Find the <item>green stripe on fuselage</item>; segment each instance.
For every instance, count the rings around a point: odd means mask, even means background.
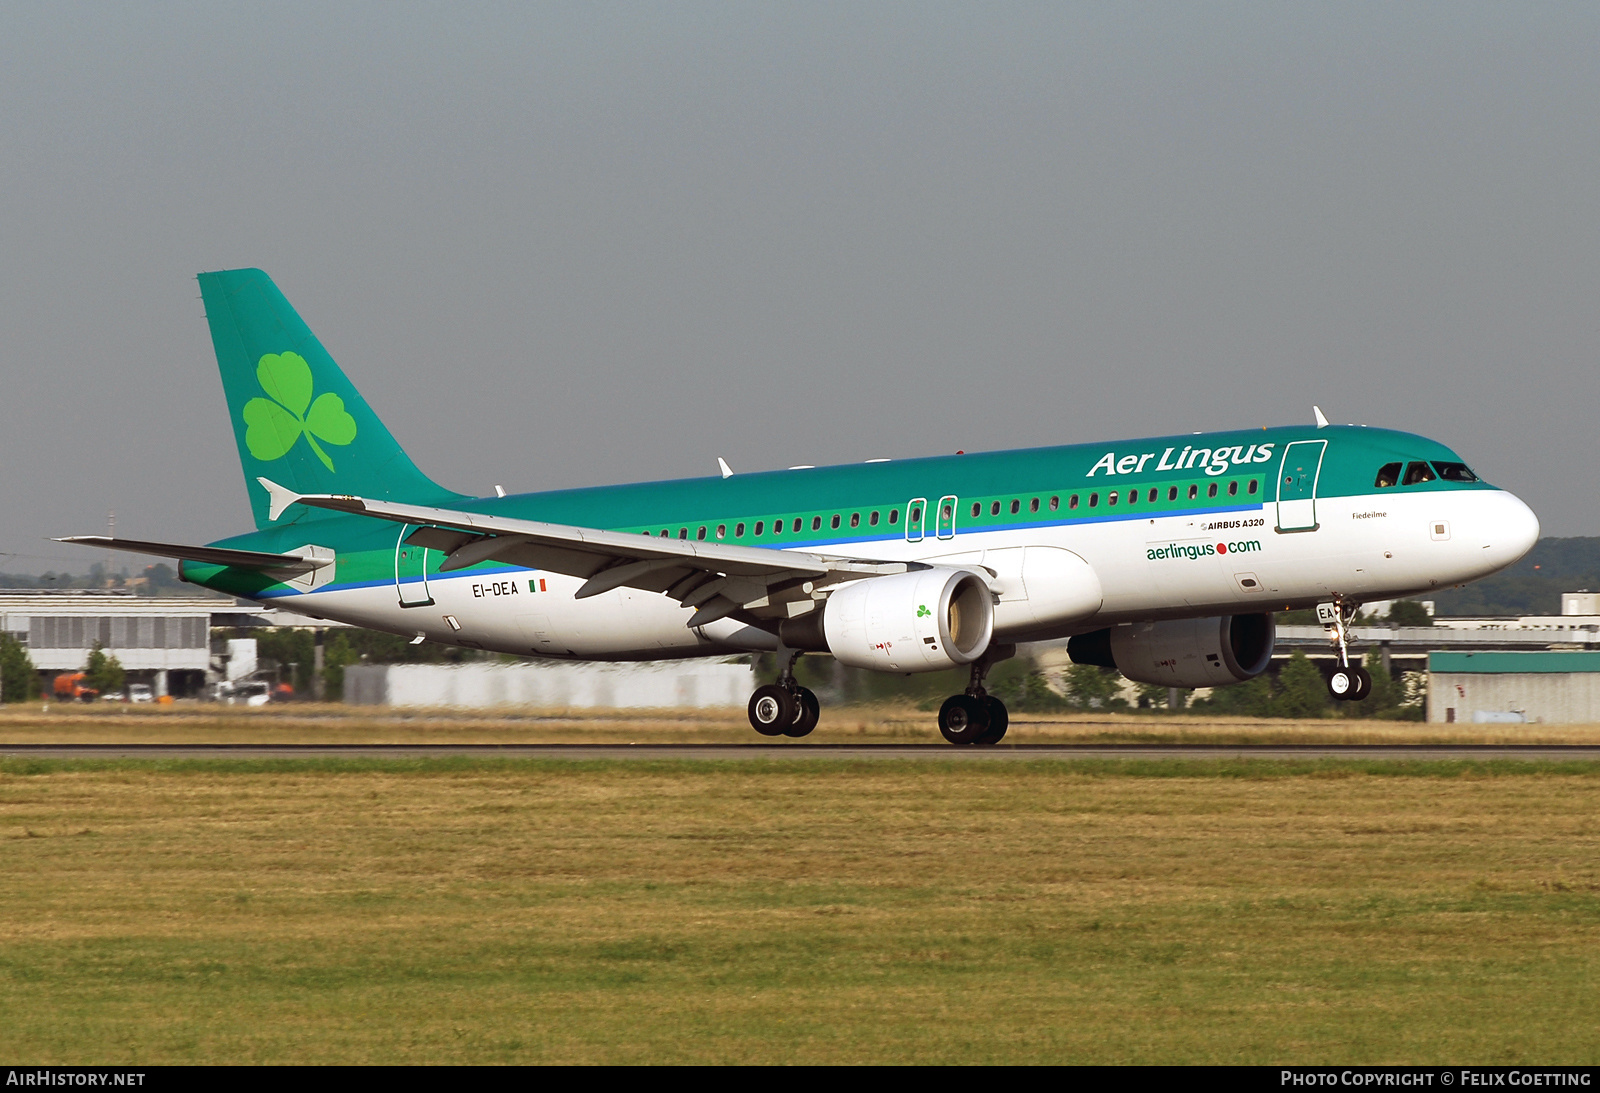
[[[1316,490],[1319,499],[1372,493],[1378,469],[1387,463],[1420,460],[1461,461],[1448,447],[1418,435],[1365,427],[1331,426],[1321,429],[1293,427],[972,454],[568,490],[465,501],[458,506],[465,511],[578,526],[697,539],[703,526],[708,541],[723,527],[723,541],[755,546],[847,549],[850,543],[904,537],[907,502],[920,498],[930,507],[923,520],[924,537],[933,549],[937,524],[934,508],[942,497],[958,497],[955,533],[1093,522],[1155,514],[1253,506],[1275,500],[1274,484],[1285,446],[1296,441],[1328,441]],[[397,525],[361,517],[323,518],[299,527],[292,506],[279,525],[215,544],[250,550],[286,551],[311,542],[338,552],[335,586],[393,581]],[[184,563],[184,578],[233,595],[256,596],[286,589],[258,573]],[[1172,464],[1184,451],[1257,455],[1270,444],[1269,459],[1206,464],[1225,473],[1209,474],[1199,465],[1174,469]],[[1438,481],[1390,488],[1396,493],[1495,488],[1485,483],[1465,484]],[[782,518],[784,534],[772,533],[773,521]],[[1139,490],[1138,502],[1127,503],[1131,488]],[[1144,468],[1119,474],[1117,466]]]

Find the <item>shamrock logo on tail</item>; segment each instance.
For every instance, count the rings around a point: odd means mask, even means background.
[[[358,427],[338,395],[326,392],[313,400],[314,381],[310,367],[301,355],[290,352],[263,355],[258,362],[257,378],[268,398],[253,398],[244,407],[243,418],[247,425],[246,446],[255,458],[264,462],[282,458],[291,450],[302,434],[313,451],[331,473],[335,465],[317,441],[340,446],[351,444]]]

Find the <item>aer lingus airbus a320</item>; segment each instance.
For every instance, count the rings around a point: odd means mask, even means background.
[[[178,558],[183,579],[231,595],[426,641],[545,658],[624,660],[778,652],[780,682],[757,688],[748,705],[752,726],[765,735],[805,736],[818,724],[818,700],[791,671],[802,651],[825,652],[851,666],[898,674],[970,667],[970,687],[944,702],[938,725],[951,744],[993,744],[1006,732],[1006,707],[983,689],[986,672],[1021,642],[1068,639],[1073,660],[1112,667],[1136,682],[1207,688],[1249,680],[1268,668],[1275,640],[1273,611],[1316,606],[1340,654],[1329,685],[1335,699],[1361,698],[1372,681],[1348,658],[1345,629],[1359,604],[1458,585],[1509,566],[1536,542],[1539,520],[1518,497],[1481,481],[1449,447],[1414,434],[1355,426],[1287,427],[729,475],[513,496],[470,497],[442,488],[420,472],[270,279],[258,269],[200,274],[199,280],[257,530],[202,547],[86,536],[66,540]]]

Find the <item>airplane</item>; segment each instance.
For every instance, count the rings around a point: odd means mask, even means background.
[[[1538,540],[1539,519],[1520,499],[1479,479],[1451,448],[1405,431],[1330,424],[1317,408],[1315,424],[737,474],[719,457],[719,476],[480,498],[449,491],[422,474],[265,272],[249,268],[198,275],[256,530],[201,546],[84,535],[60,541],[178,558],[180,577],[199,586],[310,616],[466,648],[561,660],[644,660],[776,652],[781,677],[754,690],[747,709],[753,729],[766,736],[805,737],[819,724],[820,702],[793,674],[802,653],[825,653],[855,668],[906,674],[967,667],[970,686],[943,702],[937,724],[952,745],[995,745],[1008,729],[1007,707],[983,687],[989,669],[1025,642],[1066,640],[1072,661],[1114,668],[1133,681],[1182,688],[1227,686],[1260,676],[1273,657],[1276,612],[1315,607],[1338,655],[1328,687],[1335,700],[1358,700],[1370,691],[1371,676],[1349,656],[1348,627],[1360,605],[1459,585],[1512,565]]]

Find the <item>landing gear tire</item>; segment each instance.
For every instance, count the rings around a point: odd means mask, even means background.
[[[798,687],[794,695],[796,710],[795,718],[788,727],[783,730],[783,734],[792,738],[806,737],[817,726],[820,716],[820,704],[815,693],[808,688]]]
[[[964,694],[952,696],[945,700],[939,712],[939,725],[941,733],[948,742],[955,745],[967,745],[979,742],[981,737],[990,730],[989,711],[983,700]]]
[[[1337,701],[1358,701],[1368,696],[1371,692],[1372,682],[1370,674],[1365,668],[1357,666],[1335,668],[1328,682],[1329,693]]]
[[[791,692],[773,683],[756,688],[748,704],[748,714],[751,725],[759,733],[766,736],[782,736],[797,720],[800,704]]]
[[[1350,669],[1357,677],[1357,689],[1351,700],[1356,701],[1363,700],[1370,695],[1372,688],[1372,679],[1370,674],[1364,667],[1355,666]]]
[[[1328,681],[1328,689],[1331,697],[1337,701],[1349,701],[1352,697],[1357,685],[1353,669],[1336,667]]]
[[[974,743],[981,746],[997,745],[1005,736],[1008,726],[1008,710],[1001,700],[991,695],[986,695],[980,700],[983,704],[989,720],[989,728]]]

